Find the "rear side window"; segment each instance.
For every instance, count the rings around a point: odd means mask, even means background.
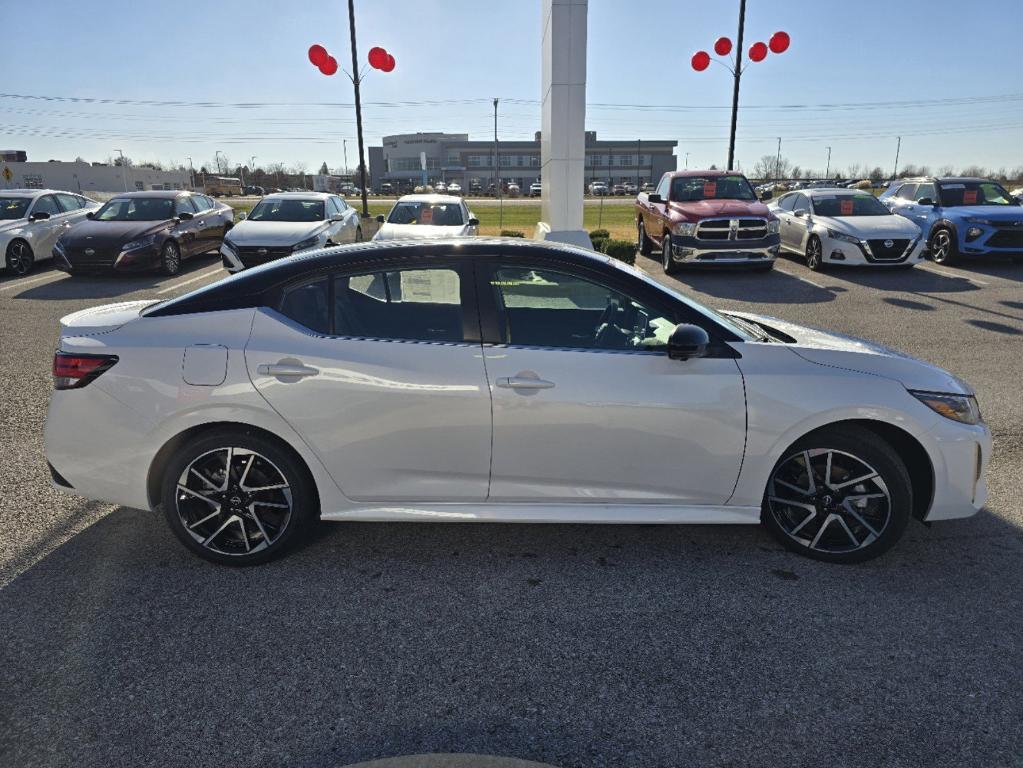
[[[317,333],[330,334],[329,301],[328,293],[329,289],[328,278],[323,277],[316,280],[285,290],[279,308],[280,313],[301,325]]]
[[[174,214],[177,215],[183,212],[194,213],[195,211],[194,207],[188,197],[175,199],[174,208]]]
[[[197,210],[198,211],[203,211],[212,208],[212,202],[203,196],[199,195],[192,195],[191,199]]]
[[[920,184],[917,189],[912,199],[916,201],[927,198],[933,201],[935,200],[937,196],[935,186],[932,182],[925,184]]]
[[[79,210],[84,204],[84,199],[72,194],[58,193],[57,196],[59,202],[64,211],[69,212]]]
[[[915,194],[917,186],[916,184],[905,184],[900,189],[897,194],[898,197],[909,200],[915,200]]]
[[[796,195],[792,194],[786,194],[778,202],[778,207],[783,210],[788,211],[792,210]]]
[[[458,342],[464,339],[460,278],[455,270],[448,268],[394,270],[336,277],[334,287],[334,335],[399,340],[449,342]]]
[[[51,195],[46,195],[38,199],[33,209],[33,213],[45,212],[51,215],[57,215],[61,212],[53,196]]]

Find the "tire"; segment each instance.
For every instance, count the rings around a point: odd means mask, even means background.
[[[168,525],[185,547],[206,560],[224,565],[247,566],[266,562],[298,546],[318,516],[317,498],[310,475],[304,465],[279,443],[240,428],[217,430],[182,444],[167,464],[162,481],[161,502]],[[230,480],[223,477],[230,456]]]
[[[817,235],[811,235],[808,240],[805,253],[806,265],[812,271],[822,271],[824,268],[822,243]]]
[[[178,274],[181,268],[181,261],[180,250],[177,245],[173,240],[168,239],[161,248],[160,271],[165,275],[172,276]]]
[[[363,233],[362,228],[358,226],[355,234],[355,238],[354,242],[363,242]]]
[[[671,256],[671,239],[669,233],[665,233],[662,238],[662,266],[665,274],[670,275],[674,274],[677,270],[677,266],[673,262]]]
[[[929,243],[929,250],[931,259],[934,263],[950,265],[955,263],[959,260],[958,245],[953,232],[946,227],[939,227],[932,234]]]
[[[5,266],[9,275],[22,276],[30,272],[34,264],[34,255],[30,246],[24,240],[16,239],[11,242],[8,246],[5,259]]]
[[[641,255],[649,257],[652,252],[652,243],[646,235],[645,226],[642,220],[640,220],[637,227],[638,233],[638,250]]]
[[[801,439],[785,452],[772,471],[762,503],[762,522],[784,546],[807,557],[831,563],[856,563],[872,559],[884,553],[900,539],[910,518],[912,507],[912,485],[905,465],[890,445],[870,431],[853,425],[820,429]],[[813,470],[811,478],[806,471],[807,456]],[[848,484],[859,477],[866,478],[861,483]]]

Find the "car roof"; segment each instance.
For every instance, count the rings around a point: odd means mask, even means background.
[[[670,172],[671,178],[696,177],[718,176],[729,175],[743,175],[740,171],[712,169],[706,170],[685,170]]]
[[[30,189],[21,188],[17,189],[6,189],[0,190],[0,195],[4,196],[19,197],[32,197],[40,195],[57,193],[66,194],[74,194],[80,196],[85,196],[80,193],[72,192],[67,190],[45,189]]]
[[[457,196],[446,195],[426,193],[418,193],[416,194],[403,195],[397,202],[422,202],[434,204],[443,203],[459,203],[462,199]]]
[[[278,193],[272,193],[267,195],[262,199],[295,199],[318,200],[325,200],[336,195],[335,193],[313,192],[282,192]]]
[[[145,198],[174,199],[184,196],[189,196],[193,194],[190,190],[151,190],[149,191],[137,191],[118,193],[114,195],[111,199],[118,198]]]
[[[571,245],[514,238],[486,237],[445,237],[447,238],[371,241],[310,251],[281,259],[241,272],[186,295],[162,303],[145,312],[145,316],[162,316],[240,308],[252,306],[252,299],[293,280],[349,265],[368,264],[395,258],[471,258],[476,256],[539,257],[553,258],[562,263],[583,266],[608,266],[612,261],[606,255]]]
[[[1001,183],[988,178],[971,176],[921,176],[901,179],[891,183],[913,183],[928,182],[951,183],[974,182],[986,182]]]
[[[848,196],[870,194],[869,190],[838,187],[834,188],[820,187],[804,188],[790,191],[784,194],[803,194],[810,197],[825,196],[832,197],[838,195],[843,195]]]

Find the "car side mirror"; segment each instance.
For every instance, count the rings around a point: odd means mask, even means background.
[[[29,222],[33,222],[41,220],[46,220],[50,218],[50,213],[43,211],[33,212],[29,218]]]
[[[477,227],[480,225],[479,219],[474,217],[470,217],[468,221],[468,225],[470,226]]]
[[[917,204],[923,206],[934,206],[934,202],[931,198],[925,197],[917,201]]]
[[[773,193],[770,191],[766,191],[761,194],[760,199],[761,201],[765,201],[773,199]]]
[[[184,221],[190,220],[193,218],[193,214],[189,212],[185,211],[180,211],[176,216],[177,219]]]
[[[793,214],[797,217],[802,218],[808,216],[808,210],[803,208],[793,210]]]
[[[93,219],[95,215],[95,211],[90,211],[86,213],[86,218],[89,219]]]
[[[655,193],[648,194],[647,203],[663,203],[664,201],[660,195]]]
[[[376,221],[381,224],[385,223],[385,219],[384,215],[380,214],[376,216]]]
[[[243,211],[239,213],[239,220],[245,221],[248,217],[248,213],[244,211]]]
[[[330,220],[332,222],[340,222],[344,220],[343,214],[338,213],[331,215]]]
[[[667,348],[669,359],[682,361],[706,356],[710,340],[706,330],[699,326],[690,324],[678,324],[668,339]]]

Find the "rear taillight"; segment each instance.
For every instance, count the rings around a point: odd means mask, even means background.
[[[118,362],[118,357],[113,355],[83,354],[74,354],[57,351],[54,356],[53,367],[54,387],[58,390],[63,390],[84,387]]]

